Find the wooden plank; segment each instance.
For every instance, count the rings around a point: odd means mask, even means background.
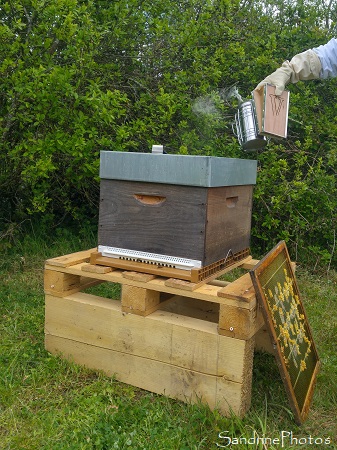
[[[217,295],[220,297],[229,298],[233,298],[248,302],[255,298],[255,292],[249,273],[247,273],[219,291]]]
[[[246,411],[249,409],[251,402],[252,380],[254,354],[255,344],[255,338],[253,337],[246,342],[243,359],[243,368],[244,376],[242,382],[241,410]]]
[[[156,276],[152,274],[138,272],[128,271],[124,271],[123,273],[123,277],[129,279],[139,281],[147,282],[156,278]]]
[[[126,353],[151,360],[155,360],[203,373],[223,377],[228,380],[242,383],[246,376],[244,366],[247,341],[217,335],[217,324],[210,322],[159,310],[146,317],[122,313],[120,301],[104,299],[90,294],[78,293],[64,298],[57,298],[53,296],[46,295],[45,331],[46,333],[98,347],[103,347],[122,353]]]
[[[248,261],[244,261],[241,267],[244,269],[249,270],[253,269],[259,262],[259,260],[253,258]]]
[[[247,352],[247,364],[246,377],[243,383],[239,383],[227,380],[223,377],[214,376],[159,361],[96,346],[49,334],[45,335],[45,347],[51,353],[60,355],[77,363],[92,369],[104,371],[107,375],[114,376],[119,380],[128,384],[189,403],[197,403],[201,401],[208,404],[211,409],[217,408],[223,414],[229,416],[233,413],[241,417],[246,413],[249,408],[251,399],[251,368],[248,359],[249,348]]]
[[[177,288],[182,290],[191,291],[195,290],[198,286],[198,284],[183,280],[175,278],[167,278],[169,279],[165,280],[165,285],[169,287],[172,287]],[[205,283],[201,283],[201,285],[203,284]]]
[[[215,279],[216,280],[212,280],[208,282],[208,284],[216,286],[223,287],[224,287],[231,283],[228,281],[221,280]]]
[[[81,270],[85,272],[98,273],[109,273],[114,269],[110,267],[95,265],[89,263],[87,264],[83,264],[81,268]]]
[[[90,258],[91,253],[98,250],[96,249],[98,248],[93,248],[91,249],[77,252],[70,254],[49,259],[46,260],[46,264],[49,265],[59,267],[67,267],[78,264],[82,262],[88,262]]]

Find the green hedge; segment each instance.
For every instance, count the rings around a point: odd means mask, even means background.
[[[280,239],[286,239],[293,256],[311,266],[329,268],[336,263],[335,245],[337,200],[336,189],[336,83],[316,81],[291,86],[289,138],[281,142],[270,142],[265,153],[244,154],[232,132],[232,124],[237,102],[227,96],[234,85],[245,98],[259,81],[296,53],[326,42],[331,31],[325,27],[331,18],[320,2],[267,2],[219,0],[176,2],[123,0],[119,1],[39,0],[34,1],[14,0],[0,7],[0,232],[2,237],[12,235],[13,226],[33,217],[48,224],[56,224],[65,217],[71,217],[82,224],[84,220],[97,222],[99,151],[103,149],[147,152],[155,142],[165,145],[169,152],[259,159],[258,183],[255,189],[252,240],[253,251],[262,255]]]

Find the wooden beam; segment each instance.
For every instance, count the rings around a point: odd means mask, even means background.
[[[186,368],[165,363],[158,360],[140,357],[132,354],[118,352],[114,350],[96,346],[54,335],[46,334],[45,339],[45,347],[51,353],[60,355],[77,363],[92,369],[104,371],[107,375],[115,376],[117,380],[159,394],[186,402],[197,403],[201,401],[208,404],[211,409],[218,409],[223,414],[229,416],[233,413],[242,418],[249,408],[251,400],[251,349],[247,347],[246,356],[245,379],[243,383],[238,383],[219,376],[210,375]]]
[[[104,299],[90,294],[79,293],[63,298],[46,295],[45,333],[88,344],[94,347],[102,347],[113,350],[122,354],[131,354],[141,358],[160,361],[164,363],[211,375],[218,376],[237,383],[242,383],[246,376],[244,369],[244,364],[246,341],[218,335],[216,324],[190,317],[182,316],[175,313],[159,310],[146,317],[130,314],[123,314],[121,310],[121,302],[114,300]]]

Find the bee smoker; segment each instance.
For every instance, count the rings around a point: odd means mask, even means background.
[[[235,123],[233,123],[233,132],[237,138],[244,151],[258,150],[266,147],[267,141],[265,137],[259,134],[258,127],[255,105],[254,99],[249,100],[241,101],[238,107],[237,113],[235,115]],[[236,130],[234,130],[234,126],[235,124]]]

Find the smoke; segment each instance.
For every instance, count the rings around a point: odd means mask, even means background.
[[[240,103],[244,101],[243,100],[236,86],[231,86],[231,87],[219,89],[213,91],[209,94],[204,96],[198,97],[192,104],[192,111],[197,115],[207,116],[211,116],[215,119],[221,117],[223,109],[224,103],[232,107],[232,100],[235,99]]]
[[[216,103],[213,97],[214,96],[208,95],[210,96],[203,96],[198,98],[193,102],[192,106],[192,110],[195,114],[200,115],[215,115],[220,113],[219,109],[216,105]]]

